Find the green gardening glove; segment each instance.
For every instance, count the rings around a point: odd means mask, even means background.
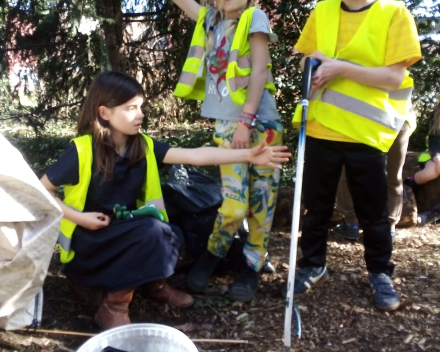
[[[153,217],[161,221],[165,220],[164,219],[164,216],[156,209],[154,205],[146,205],[144,206],[131,212],[134,217],[147,216]]]
[[[128,211],[126,206],[121,206],[118,204],[116,204],[113,209],[117,219],[124,219],[136,217],[148,216],[153,217],[161,221],[165,220],[164,219],[164,216],[156,209],[154,205],[146,205],[136,210],[130,211]]]
[[[126,219],[132,217],[130,211],[128,211],[126,206],[121,206],[118,204],[116,204],[113,209],[114,213],[115,213],[116,219]]]

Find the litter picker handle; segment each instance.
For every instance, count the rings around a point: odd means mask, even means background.
[[[321,65],[321,61],[307,57],[305,61],[304,71],[302,83],[302,99],[307,101],[310,90],[311,84],[311,78],[314,71]]]
[[[309,103],[308,98],[310,92],[311,82],[311,77],[313,72],[321,63],[320,61],[307,57],[305,61],[305,68],[302,81],[302,99],[300,103],[302,105],[301,118],[301,124],[300,126],[297,153],[296,174],[292,216],[292,225],[291,240],[289,260],[289,269],[287,285],[285,322],[284,329],[284,345],[289,348],[291,344],[291,323],[293,310],[295,312],[296,326],[296,333],[299,338],[301,335],[301,319],[298,311],[294,305],[293,299],[294,293],[294,284],[296,260],[297,247],[299,227],[301,199],[304,161],[306,132],[306,123]]]

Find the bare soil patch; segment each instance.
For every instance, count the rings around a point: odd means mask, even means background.
[[[330,281],[307,295],[294,300],[301,313],[303,334],[299,340],[292,336],[292,349],[283,347],[284,305],[279,291],[287,279],[290,232],[279,230],[273,232],[270,248],[270,254],[277,271],[271,274],[263,274],[260,289],[251,303],[230,302],[222,296],[233,281],[233,273],[223,273],[213,279],[206,294],[196,296],[196,304],[189,309],[181,310],[159,305],[136,294],[131,306],[131,315],[133,323],[144,322],[164,324],[180,329],[193,339],[220,339],[247,340],[247,344],[196,343],[200,351],[262,351],[266,352],[291,351],[440,351],[440,228],[437,224],[398,230],[393,257],[396,267],[393,279],[402,301],[401,307],[397,311],[389,313],[380,312],[374,307],[363,258],[363,247],[361,242],[349,242],[338,238],[330,231],[328,242],[328,262]],[[58,256],[54,255],[44,287],[44,309],[41,329],[88,333],[100,333],[93,321],[94,307],[86,305],[76,297],[61,270]],[[76,351],[89,337],[70,335],[40,333],[29,331],[0,332],[0,351],[33,351]],[[185,278],[187,266],[182,266],[171,280],[173,286],[185,289]]]

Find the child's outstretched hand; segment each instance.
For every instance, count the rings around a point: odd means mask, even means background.
[[[291,156],[291,152],[286,152],[288,146],[279,146],[267,147],[266,142],[262,142],[262,143],[255,147],[250,150],[250,154],[247,162],[258,165],[265,165],[275,169],[281,169],[281,165],[274,163],[287,162]]]

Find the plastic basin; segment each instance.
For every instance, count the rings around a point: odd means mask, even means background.
[[[143,324],[132,324],[119,327],[108,330],[97,335],[88,340],[79,348],[77,352],[100,352],[107,348],[108,352],[112,351],[111,347],[126,352],[199,352],[194,344],[185,334],[174,328],[165,325],[157,324],[141,323]]]

